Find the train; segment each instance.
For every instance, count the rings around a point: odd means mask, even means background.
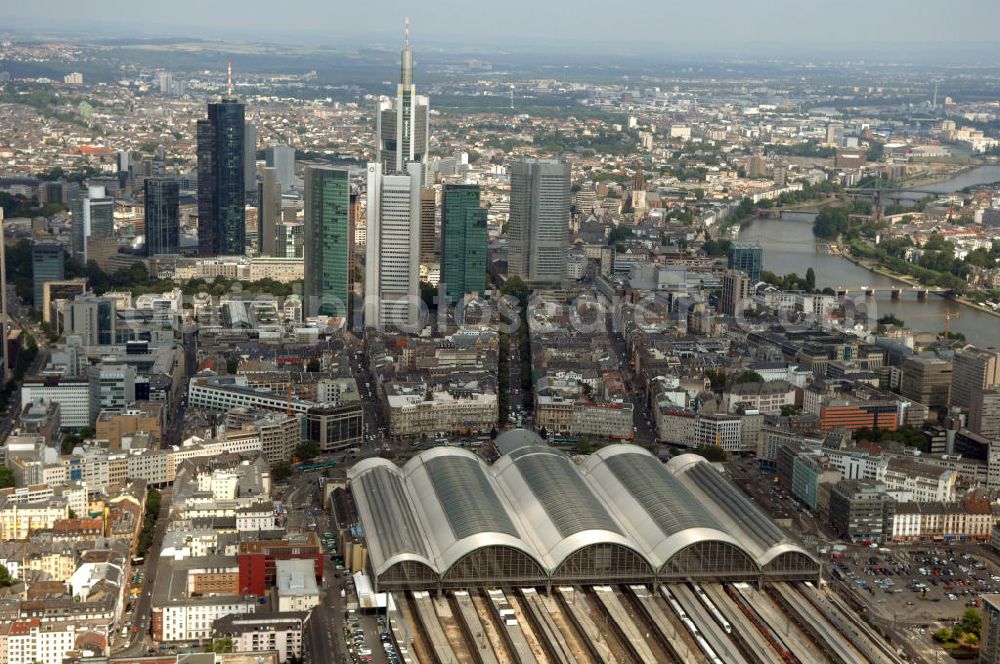
[[[688,630],[698,646],[712,664],[724,664],[724,662],[714,650],[701,633],[683,608],[665,585],[660,585],[660,591],[678,617]]]
[[[692,584],[696,595],[710,613],[720,625],[727,635],[732,635],[732,626],[721,613],[707,595],[697,583]]]

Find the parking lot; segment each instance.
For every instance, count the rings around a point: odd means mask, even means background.
[[[950,625],[968,608],[980,606],[979,595],[1000,591],[1000,568],[991,560],[977,554],[972,546],[952,546],[941,544],[915,544],[888,548],[849,547],[841,557],[830,560],[831,576],[835,579],[839,577],[871,611],[898,626],[909,625],[932,631],[939,626]]]

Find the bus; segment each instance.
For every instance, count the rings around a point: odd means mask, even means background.
[[[442,439],[437,439],[434,441],[436,446],[449,446],[450,444],[449,440],[445,438],[440,438]]]

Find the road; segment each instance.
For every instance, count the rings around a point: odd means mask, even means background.
[[[38,348],[37,356],[24,375],[28,376],[37,375],[46,364],[49,354],[48,340],[38,324],[34,323],[31,319],[31,308],[24,305],[16,295],[14,285],[8,285],[8,330],[17,328],[21,328],[32,335]],[[0,440],[5,440],[17,419],[20,412],[21,398],[20,386],[16,386],[10,397],[9,407],[0,417]]]
[[[614,328],[612,313],[608,313],[606,317],[607,334],[611,345],[620,362],[621,372],[625,379],[628,392],[628,398],[633,405],[633,424],[635,428],[635,437],[633,441],[637,444],[646,445],[654,443],[657,437],[651,426],[651,417],[647,404],[647,400],[641,391],[635,388],[634,376],[629,361],[628,349],[624,339]]]
[[[150,634],[152,593],[153,580],[155,577],[162,545],[169,519],[171,496],[171,489],[163,489],[161,493],[161,501],[160,510],[154,532],[154,536],[144,564],[140,569],[145,573],[141,591],[133,611],[133,623],[140,628],[137,636],[130,633],[130,638],[134,639],[132,643],[115,654],[127,656],[137,656],[145,654],[149,648],[157,647]],[[133,577],[138,570],[133,570],[129,580]]]

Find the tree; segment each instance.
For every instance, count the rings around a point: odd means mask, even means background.
[[[236,357],[231,357],[226,360],[227,373],[231,374],[235,374],[237,372],[240,362],[240,358]]]
[[[14,579],[12,578],[8,569],[5,565],[0,564],[0,587],[9,587],[13,585]]]
[[[850,213],[848,208],[844,207],[832,207],[828,206],[821,209],[815,220],[813,228],[813,232],[815,236],[823,239],[835,239],[842,234],[847,232],[850,226]]]
[[[712,445],[714,446],[699,446],[694,449],[694,453],[704,457],[711,462],[724,462],[727,458],[727,454],[725,450],[720,447]]]
[[[274,465],[271,469],[271,476],[274,481],[282,482],[291,477],[295,473],[290,463],[286,462],[281,462]]]
[[[981,613],[978,609],[970,608],[963,613],[960,624],[964,632],[974,634],[979,637],[981,631],[982,619]]]
[[[809,267],[806,272],[805,278],[807,289],[810,291],[814,291],[816,287],[816,275],[814,269],[811,267]]]
[[[933,633],[933,638],[940,643],[944,643],[952,639],[952,633],[950,629],[946,627],[942,627]]]
[[[762,376],[758,373],[753,371],[747,370],[738,375],[732,382],[732,384],[758,383],[765,382]]]
[[[214,640],[207,650],[214,653],[230,653],[234,652],[234,643],[232,639],[228,637]]]
[[[502,289],[503,294],[511,295],[517,298],[523,308],[527,303],[529,293],[529,289],[526,283],[518,276],[511,276],[505,283]]]
[[[16,483],[13,471],[8,467],[4,466],[0,466],[0,488],[14,487]]]
[[[310,460],[319,455],[321,451],[317,442],[313,441],[305,441],[296,448],[294,454],[297,458],[303,461]]]
[[[727,255],[732,244],[729,240],[722,239],[718,240],[710,240],[704,243],[703,248],[707,255],[714,257],[723,256]]]
[[[320,371],[320,363],[318,359],[314,358],[309,360],[306,366],[306,371],[310,373],[316,373]]]

